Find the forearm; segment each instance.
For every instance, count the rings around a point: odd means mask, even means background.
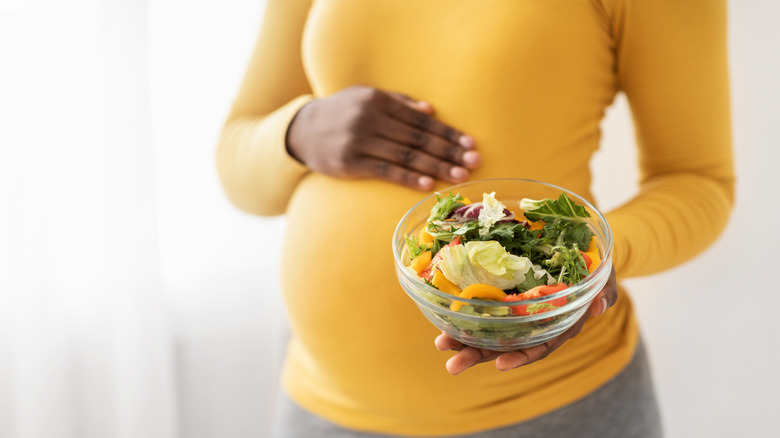
[[[246,116],[229,121],[223,129],[217,148],[217,169],[223,187],[230,201],[243,211],[260,215],[276,215],[284,213],[288,201],[299,180],[307,173],[308,169],[290,156],[286,151],[285,140],[288,126],[298,110],[310,100],[310,96],[304,95],[293,100],[286,105],[264,117]]]
[[[694,257],[714,242],[727,223],[734,201],[734,178],[692,173],[678,173],[658,176],[645,182],[636,197],[623,206],[607,214],[615,239],[614,265],[622,278],[652,274],[673,267]]]
[[[216,154],[218,173],[227,196],[238,208],[254,214],[267,215],[283,214],[296,185],[308,170],[287,154],[285,141],[288,128],[297,111],[310,100],[312,92],[304,71],[301,58],[301,40],[310,4],[310,0],[267,0],[263,24],[238,93],[219,139]]]

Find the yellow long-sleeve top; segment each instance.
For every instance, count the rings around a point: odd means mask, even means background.
[[[618,91],[625,92],[631,105],[639,151],[640,189],[633,199],[607,215],[615,236],[614,263],[619,278],[655,273],[687,260],[713,242],[725,224],[734,199],[726,47],[726,13],[724,0],[395,0],[268,0],[262,31],[218,147],[217,158],[222,183],[230,199],[243,210],[262,215],[287,214],[281,278],[293,334],[283,373],[283,388],[301,406],[342,426],[381,433],[424,436],[473,432],[518,422],[550,411],[582,398],[619,373],[631,358],[638,336],[630,299],[624,294],[604,316],[590,319],[581,333],[543,361],[503,373],[490,364],[481,364],[457,376],[450,376],[443,365],[451,353],[437,352],[432,341],[438,333],[400,288],[394,273],[391,243],[393,229],[403,214],[426,194],[377,180],[344,180],[313,173],[286,154],[285,132],[296,111],[312,98],[326,96],[357,83],[402,93],[432,103],[440,120],[474,137],[483,161],[470,178],[512,177],[536,179],[560,185],[591,199],[589,161],[600,142],[599,122]]]

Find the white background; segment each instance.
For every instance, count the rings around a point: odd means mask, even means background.
[[[283,218],[257,218],[240,213],[227,203],[217,182],[213,160],[214,144],[255,39],[262,12],[262,0],[26,1],[0,0],[0,438],[139,437],[266,437],[275,395],[286,330],[276,274]],[[660,275],[626,282],[633,294],[652,361],[668,437],[770,436],[780,401],[780,348],[776,307],[780,307],[778,201],[772,189],[780,186],[778,116],[780,112],[780,3],[769,0],[730,1],[730,41],[736,163],[739,177],[736,209],[724,236],[698,259]],[[595,192],[603,207],[617,206],[635,190],[633,136],[625,101],[619,97],[604,123],[604,144],[594,163]]]

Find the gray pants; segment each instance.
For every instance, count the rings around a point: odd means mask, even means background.
[[[648,360],[644,345],[640,342],[631,362],[621,373],[602,387],[579,401],[539,417],[518,424],[479,433],[457,436],[461,438],[518,438],[529,437],[560,438],[568,437],[589,438],[659,438],[663,435],[659,412],[654,392]],[[272,438],[385,438],[389,436],[349,430],[333,424],[300,408],[282,393]]]

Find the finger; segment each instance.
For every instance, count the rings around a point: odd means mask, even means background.
[[[516,351],[504,353],[497,357],[496,362],[497,369],[504,371],[526,365],[532,363],[545,357],[551,352],[553,351],[553,344],[549,341],[539,345]]]
[[[608,282],[595,298],[589,307],[589,314],[595,317],[602,315],[608,308],[615,304],[618,298],[618,291],[615,270],[613,266]]]
[[[431,176],[403,167],[391,162],[377,158],[368,156],[364,156],[357,159],[351,169],[354,176],[370,178],[377,178],[386,181],[425,191],[431,190],[435,182]]]
[[[435,178],[456,183],[464,181],[468,178],[468,170],[430,155],[425,152],[413,147],[395,142],[379,137],[375,137],[374,141],[364,143],[359,151],[359,155],[382,159],[406,169],[410,169],[425,175],[429,175]]]
[[[434,112],[433,106],[429,103],[424,101],[414,99],[404,94],[399,93],[395,92],[388,92],[388,94],[400,100],[405,103],[411,107],[427,114],[432,115]]]
[[[612,266],[610,277],[604,290],[603,290],[606,294],[608,305],[609,308],[616,303],[618,299],[618,288],[616,276],[616,272],[614,266]]]
[[[568,340],[578,335],[589,317],[587,313],[575,323],[575,324],[560,335],[542,344],[517,351],[502,353],[496,360],[496,366],[500,371],[504,371],[526,365],[545,358],[555,351]]]
[[[495,359],[497,357],[502,353],[499,352],[480,349],[472,347],[466,347],[451,357],[446,363],[446,368],[451,374],[456,375],[477,364]]]
[[[600,292],[595,298],[589,307],[588,312],[591,316],[596,317],[601,316],[606,310],[609,306],[607,298],[605,293]]]
[[[477,167],[480,162],[480,157],[478,152],[465,148],[461,145],[448,140],[432,133],[401,122],[391,118],[387,118],[383,123],[379,123],[375,128],[378,136],[403,144],[407,144],[422,150],[429,154],[470,169]]]
[[[470,149],[474,147],[474,142],[473,138],[439,121],[431,115],[424,113],[413,108],[398,99],[392,98],[387,100],[387,114],[407,124],[432,133],[453,143],[458,144],[465,148]]]
[[[445,333],[443,333],[436,337],[434,342],[436,347],[440,351],[450,351],[454,350],[458,351],[464,349],[466,346],[455,339]]]
[[[590,317],[590,314],[586,312],[576,323],[565,332],[553,340],[557,345],[553,345],[553,351],[559,346],[563,344],[566,341],[577,336],[581,331],[587,321]]]

